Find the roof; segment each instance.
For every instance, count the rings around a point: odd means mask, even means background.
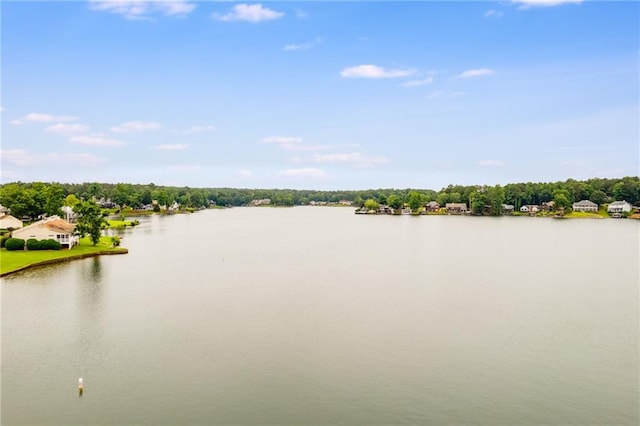
[[[619,206],[630,205],[630,203],[625,201],[615,201],[608,205],[610,206]]]
[[[573,205],[582,206],[597,206],[597,204],[592,202],[588,200],[580,200],[582,201],[573,203]]]
[[[58,233],[72,233],[76,226],[62,219],[57,216],[52,216],[52,217],[35,222],[23,228],[22,227],[22,231],[34,228],[44,227]]]
[[[466,208],[466,204],[464,203],[447,203],[446,206],[448,208]]]

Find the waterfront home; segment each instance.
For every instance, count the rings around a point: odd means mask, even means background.
[[[12,237],[26,240],[31,239],[41,240],[50,239],[58,241],[62,247],[71,248],[78,243],[79,239],[74,233],[75,226],[58,216],[51,216],[51,217],[35,222],[32,224],[12,232]]]
[[[524,205],[520,208],[520,212],[532,214],[535,214],[540,211],[540,207],[537,205]]]
[[[268,198],[264,198],[266,199],[258,199],[250,201],[249,205],[252,206],[256,206],[269,205],[271,204],[271,200]]]
[[[427,203],[424,206],[427,212],[436,212],[440,210],[440,204],[435,201],[431,201]]]
[[[542,203],[541,208],[542,210],[547,212],[550,211],[554,210],[555,204],[555,202],[553,201],[550,201]]]
[[[616,201],[608,205],[607,211],[610,213],[616,213],[631,212],[632,208],[631,204],[629,202],[623,201]]]
[[[0,213],[0,229],[18,229],[23,227],[23,223],[21,220],[14,217],[8,214]]]
[[[447,215],[448,214],[466,214],[467,212],[467,207],[466,203],[446,203],[446,207],[445,205]]]
[[[515,209],[514,205],[502,204],[502,213],[506,215],[512,215]]]
[[[393,214],[396,212],[392,208],[386,205],[379,205],[377,212],[377,213],[382,214]]]
[[[597,212],[598,210],[598,204],[592,202],[588,200],[581,200],[581,201],[573,203],[572,208],[574,211],[591,212]]]

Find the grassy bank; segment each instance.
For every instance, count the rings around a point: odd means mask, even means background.
[[[564,218],[590,218],[599,219],[608,218],[610,217],[606,211],[590,212],[573,211],[569,213],[564,215]]]
[[[132,227],[137,225],[140,223],[136,220],[128,220],[108,219],[107,222],[108,226],[106,227],[111,228],[119,228]]]
[[[110,237],[101,237],[101,241],[94,247],[88,238],[84,238],[80,240],[80,244],[74,247],[70,250],[63,249],[59,250],[31,251],[8,251],[3,248],[0,251],[0,276],[2,276],[34,266],[100,255],[103,254],[123,254],[129,251],[125,248],[117,247],[113,249]]]

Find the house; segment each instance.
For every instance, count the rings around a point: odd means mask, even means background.
[[[629,202],[623,201],[616,201],[608,205],[607,211],[611,213],[616,213],[631,212],[632,208],[631,204]]]
[[[74,212],[72,207],[68,206],[64,206],[60,209],[64,215],[64,219],[69,222],[74,224],[77,220],[77,213]]]
[[[21,220],[14,217],[8,214],[0,213],[0,229],[18,229],[23,227],[23,223]]]
[[[253,200],[248,204],[251,206],[271,205],[271,200],[268,198],[264,198],[266,199],[259,199]]]
[[[447,214],[466,214],[467,212],[467,207],[466,203],[446,203],[446,206],[445,206]]]
[[[511,215],[514,211],[515,208],[514,205],[502,204],[502,213],[506,215]]]
[[[382,205],[381,203],[378,208],[377,213],[382,214],[393,214],[396,212],[392,208],[386,205]]]
[[[12,232],[12,237],[26,240],[31,239],[42,240],[49,239],[53,239],[59,242],[63,247],[70,248],[77,244],[80,239],[73,233],[76,226],[57,216],[50,216],[52,217],[35,222],[32,224]]]
[[[115,203],[110,199],[109,198],[105,199],[104,197],[96,201],[97,204],[102,208],[106,208],[108,209],[116,207],[116,203]]]
[[[440,205],[435,201],[431,201],[426,204],[425,205],[425,210],[428,212],[436,212],[440,210]]]
[[[546,212],[554,210],[555,204],[555,202],[553,201],[550,201],[542,203],[541,208],[542,210]]]
[[[10,209],[4,206],[0,205],[0,214],[10,214]]]
[[[581,200],[581,201],[573,203],[572,207],[574,211],[590,212],[597,212],[598,210],[598,204],[592,202],[588,200]]]
[[[538,212],[540,211],[540,207],[537,205],[524,205],[520,208],[520,212],[527,213],[534,215]]]

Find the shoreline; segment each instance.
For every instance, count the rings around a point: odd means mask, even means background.
[[[19,267],[16,269],[0,273],[0,278],[30,269],[53,264],[67,262],[75,260],[82,259],[104,255],[113,255],[128,254],[128,248],[116,248],[118,249],[104,250],[88,253],[84,253],[71,256],[45,260],[29,264]]]

